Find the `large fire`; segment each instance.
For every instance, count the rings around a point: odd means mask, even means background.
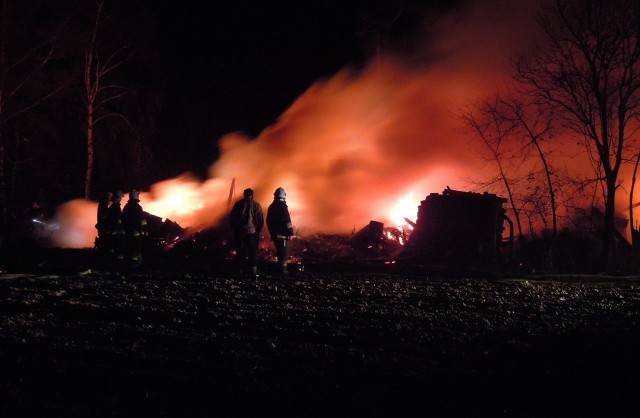
[[[445,187],[468,189],[464,179],[480,169],[475,140],[460,131],[454,114],[466,103],[480,97],[493,95],[505,79],[503,63],[507,58],[530,47],[534,13],[526,7],[505,2],[500,10],[506,24],[496,26],[492,8],[472,3],[466,13],[443,19],[438,27],[441,35],[430,41],[428,52],[419,51],[421,64],[409,63],[397,57],[380,55],[361,71],[344,70],[329,79],[318,81],[305,92],[270,126],[254,139],[237,132],[220,138],[220,158],[211,165],[208,179],[202,181],[188,174],[157,183],[148,191],[141,193],[141,204],[147,212],[174,221],[187,230],[196,231],[219,224],[228,213],[229,191],[234,183],[233,201],[240,197],[244,188],[251,187],[265,211],[277,187],[285,187],[296,234],[303,236],[316,233],[347,233],[360,228],[375,220],[390,226],[406,225],[408,220],[415,221],[419,204],[429,193],[442,191]],[[60,228],[53,234],[55,244],[62,247],[90,247],[94,241],[97,203],[77,199],[60,207],[56,221]]]
[[[220,158],[211,165],[209,179],[201,181],[188,174],[155,184],[150,190],[141,194],[141,203],[145,211],[172,220],[190,231],[217,225],[227,214],[230,187],[235,178],[235,201],[246,187],[254,188],[256,199],[266,208],[276,187],[284,186],[297,234],[350,232],[376,220],[391,226],[407,224],[406,219],[415,220],[419,203],[428,193],[442,191],[446,186],[463,188],[466,174],[475,164],[473,148],[465,137],[460,135],[452,115],[468,100],[492,93],[503,78],[501,59],[514,52],[513,38],[491,24],[479,34],[476,30],[461,31],[457,28],[480,28],[487,19],[487,7],[471,7],[466,14],[456,14],[459,24],[451,25],[450,17],[445,17],[439,25],[440,37],[431,40],[426,51],[417,51],[424,62],[417,66],[397,57],[380,55],[361,71],[344,70],[329,79],[316,82],[293,103],[274,124],[268,127],[255,139],[239,133],[231,133],[220,139]],[[86,247],[94,245],[97,202],[76,200],[61,206],[56,220],[60,227],[53,236],[56,245],[67,247]],[[509,13],[517,13],[518,29],[527,30],[521,18],[531,11],[509,6]]]
[[[460,172],[473,160],[469,147],[457,140],[449,111],[461,105],[459,93],[464,84],[454,77],[412,71],[391,60],[385,61],[379,59],[360,75],[345,70],[331,79],[315,83],[277,121],[254,139],[235,132],[220,139],[221,157],[210,168],[210,178],[202,182],[187,174],[155,184],[149,191],[141,194],[141,204],[146,211],[176,222],[185,228],[195,230],[216,225],[227,213],[230,187],[235,178],[235,201],[246,186],[254,189],[256,199],[266,208],[271,201],[275,188],[282,186],[287,190],[287,199],[298,235],[349,232],[375,220],[392,225],[406,225],[404,218],[415,220],[419,203],[429,192],[460,184]],[[91,246],[95,235],[95,203],[75,201],[67,204],[75,208],[62,208],[60,214],[66,218],[71,211],[83,220],[60,220],[61,228],[55,235],[57,246]],[[479,92],[479,87],[468,85],[469,92]],[[73,224],[72,232],[63,226]]]

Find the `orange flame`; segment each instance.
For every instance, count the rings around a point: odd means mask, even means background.
[[[429,193],[442,191],[447,185],[457,189],[465,186],[462,177],[475,168],[474,149],[467,138],[461,137],[452,115],[465,101],[493,93],[503,77],[500,58],[513,52],[513,38],[487,30],[458,31],[459,27],[479,29],[485,8],[479,8],[476,14],[463,15],[464,25],[448,25],[450,31],[437,42],[426,67],[407,66],[393,58],[381,56],[359,73],[345,69],[329,79],[318,81],[299,97],[272,126],[267,127],[257,138],[250,138],[240,133],[231,133],[220,139],[220,158],[210,166],[210,178],[202,182],[187,174],[155,184],[148,193],[141,193],[141,204],[146,211],[171,220],[190,230],[197,230],[218,224],[226,216],[229,186],[235,177],[238,191],[250,186],[265,210],[276,187],[284,187],[297,236],[318,233],[348,233],[374,220],[393,225],[405,225],[404,218],[415,219],[419,202]],[[59,229],[55,235],[55,243],[60,246],[91,246],[95,235],[95,202],[73,201],[63,205],[58,214]],[[521,18],[513,19],[521,29],[528,29]],[[512,7],[514,13],[523,13],[521,7]],[[69,215],[78,218],[70,222]]]

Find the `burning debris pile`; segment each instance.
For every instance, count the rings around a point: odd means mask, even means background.
[[[371,221],[368,225],[353,235],[350,241],[353,247],[362,258],[388,258],[396,255],[402,248],[402,240],[397,236],[392,234],[390,228],[385,228],[383,223],[376,221]]]
[[[504,223],[511,225],[503,207],[507,200],[494,194],[457,191],[448,188],[441,194],[431,193],[419,206],[417,223],[410,222],[408,229],[386,227],[382,222],[371,220],[365,227],[351,234],[317,234],[310,237],[303,237],[292,241],[294,262],[304,270],[303,264],[313,265],[342,263],[377,262],[394,263],[398,260],[419,259],[421,264],[434,265],[444,264],[472,268],[491,267],[506,257],[505,247],[511,251],[513,244],[512,228],[508,241],[503,241]],[[195,247],[220,248],[213,240],[221,241],[220,234],[204,234],[191,242]],[[263,239],[262,258],[267,263],[274,258],[266,240]]]
[[[319,267],[323,264],[357,264],[363,262],[388,263],[417,261],[417,263],[432,266],[452,266],[478,268],[494,266],[505,255],[503,237],[505,221],[511,225],[503,207],[507,200],[494,194],[457,191],[447,188],[441,194],[433,193],[427,196],[418,208],[418,217],[415,223],[405,218],[408,224],[404,227],[386,227],[384,223],[372,220],[362,228],[349,234],[316,234],[298,237],[291,241],[291,263],[302,271],[306,265]],[[227,222],[223,221],[216,225],[202,229],[186,228],[169,219],[145,211],[149,235],[145,245],[145,263],[151,268],[175,267],[196,269],[230,265],[234,256],[233,235]],[[264,267],[274,263],[275,253],[267,232],[263,231],[265,235],[261,238],[260,259]],[[85,216],[93,220],[95,209],[89,206]],[[95,228],[91,225],[90,232],[95,236]]]
[[[442,194],[432,193],[421,203],[415,228],[405,247],[405,253],[419,255],[428,261],[437,262],[441,261],[478,265],[490,265],[495,263],[502,254],[504,223],[511,224],[502,205],[508,201],[494,194],[486,193],[463,192],[446,188]],[[511,248],[513,240],[511,232],[508,246]]]
[[[147,212],[144,212],[148,227],[150,245],[154,248],[171,248],[180,240],[184,237],[186,230],[177,223],[169,219],[165,219]]]

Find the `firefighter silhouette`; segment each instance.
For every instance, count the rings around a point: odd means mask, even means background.
[[[122,219],[124,228],[126,235],[126,255],[132,266],[137,267],[142,264],[142,249],[144,238],[147,234],[147,222],[142,208],[140,204],[139,192],[133,188],[129,193],[129,198],[127,203],[122,210]]]

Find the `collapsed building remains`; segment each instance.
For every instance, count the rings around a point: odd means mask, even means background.
[[[430,262],[445,262],[471,265],[489,265],[498,261],[499,256],[508,255],[503,252],[503,241],[504,223],[507,222],[509,229],[509,236],[507,240],[509,251],[513,249],[513,224],[506,215],[503,206],[508,200],[494,194],[457,191],[447,188],[442,194],[432,193],[423,200],[418,209],[418,215],[414,230],[405,246],[404,253],[419,256]]]

